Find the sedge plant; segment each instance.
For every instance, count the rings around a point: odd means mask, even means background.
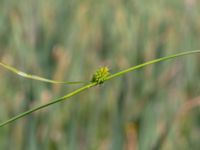
[[[1,123],[0,122],[0,127],[2,127],[17,120],[30,114],[34,112],[52,105],[63,101],[68,99],[86,90],[101,84],[110,80],[121,76],[132,71],[140,69],[152,64],[158,63],[164,61],[177,58],[183,56],[200,53],[200,50],[195,50],[191,51],[188,51],[179,53],[156,59],[134,66],[124,70],[118,72],[113,74],[111,74],[108,67],[102,67],[95,72],[92,77],[91,81],[87,83],[88,82],[83,81],[73,82],[60,81],[52,80],[41,77],[34,75],[28,74],[18,70],[17,69],[6,64],[0,62],[0,66],[10,71],[23,77],[35,80],[56,84],[75,84],[86,83],[88,84],[84,85],[76,90],[59,98],[55,99],[50,102],[45,104],[31,109],[17,115]]]

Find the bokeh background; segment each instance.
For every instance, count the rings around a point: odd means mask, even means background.
[[[108,66],[113,73],[155,58],[190,50],[200,49],[200,1],[196,0],[55,0],[0,0],[0,61],[26,72],[57,80],[75,81],[79,80],[90,81],[92,74],[101,66]],[[107,82],[103,85],[90,89],[66,101],[47,108],[30,115],[9,125],[0,128],[0,150],[7,150],[96,150],[179,150],[200,150],[200,111],[199,107],[200,103],[200,55],[192,55],[161,63],[127,74]],[[3,121],[33,107],[49,102],[55,98],[62,96],[80,87],[82,85],[54,85],[25,79],[0,68],[0,121]]]

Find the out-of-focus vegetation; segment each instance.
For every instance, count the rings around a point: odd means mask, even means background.
[[[76,81],[83,80],[89,81],[94,71],[101,66],[108,65],[113,73],[137,64],[156,58],[186,50],[200,49],[200,2],[196,0],[96,0],[23,0],[14,1],[0,0],[0,60],[26,72],[58,80]],[[125,149],[130,150],[135,149],[146,150],[153,149],[174,150],[178,149],[185,150],[191,149],[196,150],[200,149],[200,110],[198,106],[200,102],[200,60],[200,56],[189,56],[173,61],[157,64],[110,81],[103,85],[89,90],[74,97],[69,102],[63,102],[37,112],[12,124],[0,128],[0,149],[14,150],[50,150],[62,149],[73,150],[79,149],[84,150],[118,150]],[[23,79],[0,67],[0,118],[1,122],[17,114],[35,106],[46,103],[79,87],[78,85],[54,85]]]

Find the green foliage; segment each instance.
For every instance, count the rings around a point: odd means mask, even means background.
[[[200,11],[200,1],[180,0],[134,0],[117,1],[105,0],[76,0],[72,1],[66,0],[29,0],[9,1],[3,0],[0,3],[0,61],[31,74],[42,76],[57,81],[91,81],[91,75],[98,66],[110,66],[112,73],[109,77],[120,70],[158,58],[181,52],[185,50],[199,49],[200,45],[199,15]],[[0,129],[0,149],[14,149],[18,150],[25,149],[29,150],[42,149],[88,149],[126,149],[134,147],[143,150],[158,146],[161,149],[198,149],[200,136],[199,131],[199,114],[198,107],[193,107],[193,100],[198,97],[200,90],[199,69],[199,56],[190,56],[174,61],[168,61],[144,68],[107,82],[103,86],[98,86],[73,97],[69,101],[55,105],[34,113]],[[67,85],[43,83],[22,79],[2,69],[0,69],[0,122],[28,110],[45,104],[56,98],[78,89],[80,85]],[[183,115],[173,123],[174,117],[186,102],[190,102],[187,109],[183,109]]]

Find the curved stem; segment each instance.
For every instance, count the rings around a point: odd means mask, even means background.
[[[41,109],[53,104],[60,102],[69,98],[83,91],[96,85],[96,83],[91,83],[89,84],[84,86],[68,94],[53,101],[35,108],[31,109],[20,114],[0,124],[0,128],[1,127],[14,121],[27,115]]]
[[[146,66],[160,62],[171,59],[179,57],[186,55],[190,55],[196,53],[200,53],[200,50],[192,50],[194,51],[189,51],[176,54],[167,56],[165,57],[160,58],[149,61],[139,65],[135,66],[132,67],[116,73],[109,76],[109,78],[108,76],[106,80],[110,80],[111,79],[119,76],[129,72],[132,71],[142,68]]]
[[[0,61],[0,66],[1,66],[6,69],[16,74],[25,78],[36,80],[38,80],[44,82],[56,84],[78,84],[85,83],[87,82],[80,81],[70,82],[64,81],[60,81],[48,79],[38,76],[34,75],[28,74],[17,69],[1,62]]]
[[[65,100],[90,88],[96,85],[98,85],[98,83],[92,82],[64,96],[46,104],[42,105],[37,107],[24,112],[4,122],[0,124],[0,128],[1,127],[8,124],[25,116],[36,111],[46,107],[54,104]],[[132,71],[143,68],[144,67],[153,64],[167,60],[175,58],[182,56],[187,55],[198,53],[200,53],[200,50],[194,50],[192,51],[184,52],[160,58],[150,61],[144,63],[130,68],[124,70],[111,75],[106,78],[105,81],[110,80],[117,77],[129,72]]]

